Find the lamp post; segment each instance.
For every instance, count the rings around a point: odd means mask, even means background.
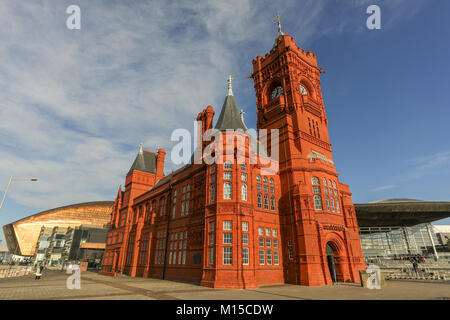
[[[21,179],[15,178],[12,176],[11,175],[7,186],[4,193],[2,201],[0,204],[0,211],[2,207],[6,198],[7,193],[13,180],[16,181],[30,181],[34,182],[39,180],[36,178]],[[18,245],[18,240],[12,254],[13,255],[14,255],[17,249]],[[10,264],[10,268],[11,270],[11,266]],[[12,260],[12,255],[11,258]]]

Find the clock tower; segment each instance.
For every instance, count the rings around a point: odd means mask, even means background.
[[[258,129],[279,129],[279,156],[280,162],[279,173],[282,197],[279,202],[280,227],[283,246],[283,266],[285,282],[313,286],[320,286],[340,282],[359,282],[359,271],[365,269],[354,206],[351,197],[349,186],[339,181],[337,172],[334,164],[328,130],[328,120],[326,116],[320,85],[320,74],[324,72],[318,65],[316,55],[297,46],[293,37],[282,32],[279,16],[277,16],[278,32],[272,49],[263,57],[259,56],[253,60],[253,72],[249,77],[253,78],[256,97]]]

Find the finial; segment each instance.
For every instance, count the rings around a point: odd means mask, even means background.
[[[140,149],[139,152],[142,153],[143,153],[143,144],[141,141],[140,145]]]
[[[244,115],[245,113],[243,109],[241,109],[240,114],[242,122],[244,122]]]
[[[277,12],[277,15],[273,18],[273,22],[276,22],[278,26],[278,33],[275,39],[274,47],[277,43],[277,39],[281,36],[285,34],[282,31],[281,24],[281,20],[279,12]]]
[[[231,75],[229,75],[228,78],[228,96],[233,96],[232,87],[232,81],[233,79]]]

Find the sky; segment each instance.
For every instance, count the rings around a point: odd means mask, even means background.
[[[259,55],[264,56],[272,47],[278,29],[271,19],[279,12],[284,32],[293,36],[298,46],[317,55],[319,64],[326,72],[320,76],[334,158],[340,181],[349,184],[355,204],[390,198],[407,198],[450,201],[450,141],[449,119],[450,29],[447,20],[450,2],[445,0],[369,0],[287,0],[167,1],[5,0],[0,3],[0,189],[4,190],[11,175],[23,180],[13,181],[0,215],[0,226],[41,211],[64,205],[90,201],[113,200],[142,143],[145,149],[153,151],[160,147],[170,150],[175,143],[170,141],[171,132],[178,127],[193,131],[193,121],[198,113],[210,104],[215,108],[217,119],[227,91],[227,75],[233,75],[233,92],[239,108],[244,109],[247,127],[256,128],[256,103],[252,79],[247,79],[252,71],[252,59]],[[74,3],[81,8],[81,30],[68,30],[66,8]],[[374,3],[381,8],[381,30],[368,30],[366,8]],[[177,167],[166,161],[166,173]],[[32,177],[39,178],[37,182],[24,181]],[[450,224],[450,218],[436,223]]]

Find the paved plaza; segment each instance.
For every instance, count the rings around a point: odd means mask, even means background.
[[[46,271],[41,280],[35,280],[33,275],[6,279],[0,279],[0,300],[53,300],[76,299],[127,300],[184,300],[188,299],[197,300],[214,300],[218,299],[229,300],[316,300],[324,299],[343,300],[374,300],[395,299],[408,300],[412,299],[429,300],[450,300],[450,281],[440,282],[387,281],[387,285],[380,290],[370,290],[355,284],[341,284],[324,287],[310,287],[291,285],[284,285],[266,286],[255,289],[239,290],[206,288],[195,284],[147,278],[133,278],[121,275],[116,278],[101,275],[91,272],[82,272],[81,277],[81,289],[67,289],[66,282],[69,275],[59,271]]]

